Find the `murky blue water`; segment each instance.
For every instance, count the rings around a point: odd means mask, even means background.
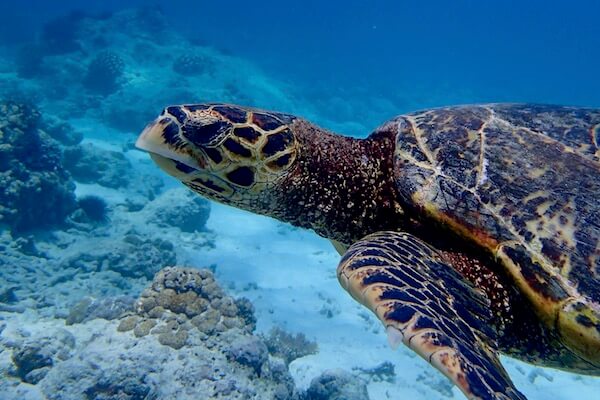
[[[399,399],[443,399],[463,396],[447,380],[407,350],[394,353],[387,347],[383,328],[341,290],[334,275],[338,257],[326,240],[278,222],[191,197],[133,146],[137,135],[167,104],[229,102],[300,115],[324,127],[346,135],[363,137],[383,122],[402,113],[436,106],[486,102],[528,102],[600,107],[600,2],[585,0],[572,4],[556,1],[431,1],[415,3],[387,1],[219,2],[174,0],[150,6],[146,1],[62,2],[0,0],[0,353],[0,399],[290,398],[319,399],[334,398],[306,389],[326,370],[344,368],[358,387],[336,383],[358,399]],[[273,326],[304,335],[320,348],[289,338],[287,346],[299,348],[279,375],[272,345],[252,362],[238,354],[235,327],[225,326],[220,332],[198,333],[190,310],[173,331],[188,333],[166,337],[140,326],[140,320],[169,323],[133,305],[161,268],[170,265],[210,268],[224,291],[235,298],[246,297],[255,305],[256,333],[267,336]],[[543,369],[504,359],[516,386],[531,399],[591,399],[600,390],[600,380]],[[119,328],[128,315],[140,319],[134,331]],[[240,319],[245,307],[237,304]],[[221,367],[206,372],[211,363]]]

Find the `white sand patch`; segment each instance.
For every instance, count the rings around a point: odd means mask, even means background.
[[[272,219],[259,216],[214,203],[207,227],[217,234],[216,249],[189,253],[195,265],[201,266],[217,264],[217,277],[224,287],[235,287],[234,294],[249,297],[256,307],[259,331],[268,331],[272,325],[280,325],[293,332],[302,332],[319,343],[319,353],[296,360],[289,366],[297,385],[302,388],[307,388],[311,380],[325,370],[337,368],[352,370],[374,368],[387,360],[394,364],[396,376],[394,383],[370,381],[368,389],[372,399],[404,399],[421,400],[447,399],[451,392],[456,399],[463,397],[456,388],[450,388],[446,379],[423,360],[401,345],[396,352],[389,347],[383,327],[369,311],[353,301],[339,285],[335,273],[339,257],[329,242],[308,231],[293,228]],[[572,399],[575,393],[582,399],[595,398],[600,388],[600,380],[548,369],[541,369],[504,357],[503,362],[518,388],[532,400],[550,398],[560,400]],[[243,289],[253,282],[259,289]],[[333,316],[327,317],[327,309],[333,310]]]

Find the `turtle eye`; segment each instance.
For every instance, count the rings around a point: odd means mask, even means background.
[[[195,145],[202,147],[215,142],[225,134],[232,128],[231,124],[225,121],[217,120],[205,123],[192,120],[188,120],[185,124],[182,125],[181,129],[183,136]]]

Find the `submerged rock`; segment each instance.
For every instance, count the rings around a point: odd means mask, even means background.
[[[51,356],[42,346],[30,344],[21,348],[13,354],[12,359],[16,367],[16,371],[18,375],[24,382],[31,383],[36,383],[43,378],[49,367],[53,366],[53,361]],[[32,374],[32,372],[43,368],[43,373],[38,373]]]
[[[145,215],[145,220],[162,227],[177,227],[184,232],[188,232],[203,231],[210,215],[210,202],[185,188],[174,188],[165,192],[149,203],[144,208],[141,212]]]
[[[89,321],[93,319],[99,318],[107,320],[113,320],[119,318],[126,313],[133,309],[134,299],[129,296],[118,296],[108,298],[96,299],[87,297],[83,299],[72,307],[66,319],[66,324],[70,325]]]
[[[285,331],[279,327],[271,328],[271,330],[267,336],[263,336],[269,351],[273,355],[282,358],[288,365],[296,359],[308,355],[317,353],[318,349],[317,343],[308,340],[304,334],[300,333],[294,335]]]
[[[79,213],[75,213],[72,217],[75,222],[90,222],[94,224],[103,223],[108,221],[108,205],[102,197],[93,195],[88,195],[77,199],[78,209]]]
[[[253,336],[237,338],[226,350],[226,354],[228,358],[253,369],[259,375],[264,364],[268,358],[268,352],[267,347],[264,342],[257,337]]]
[[[56,364],[71,357],[71,352],[76,344],[76,339],[71,333],[63,329],[57,329],[49,334],[14,343],[14,347],[11,358],[14,367],[13,374],[25,383],[36,384],[43,379]]]
[[[121,152],[106,150],[87,142],[86,144],[66,148],[64,154],[64,163],[65,167],[72,175],[76,181],[84,183],[96,183],[111,188],[119,188],[128,186],[130,180],[132,167],[130,163]]]
[[[116,241],[112,239],[98,239],[94,248],[88,249],[69,258],[63,263],[64,268],[86,271],[113,271],[125,278],[144,278],[151,279],[162,266],[175,264],[177,259],[173,244],[169,241],[158,238],[150,238],[146,239],[136,233],[130,233],[120,240]]]
[[[325,371],[319,376],[312,380],[303,400],[369,400],[366,384],[364,380],[343,370],[337,369],[338,370]]]

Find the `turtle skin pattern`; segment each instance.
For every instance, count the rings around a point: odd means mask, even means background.
[[[399,117],[391,122],[397,130],[395,170],[399,193],[404,206],[463,237],[498,258],[514,279],[516,285],[533,303],[541,319],[550,327],[557,326],[564,342],[582,357],[600,365],[600,201],[600,110],[538,105],[513,105],[509,104],[442,108]]]
[[[470,284],[444,260],[438,252],[416,237],[407,233],[387,232],[378,232],[362,239],[351,246],[340,261],[337,272],[340,283],[355,299],[375,313],[385,326],[389,336],[399,335],[401,341],[438,369],[455,383],[469,399],[500,400],[526,399],[513,385],[498,359],[495,340],[496,333],[490,328],[492,316],[487,298]]]

